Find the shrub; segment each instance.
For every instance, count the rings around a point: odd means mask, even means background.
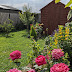
[[[37,33],[37,37],[40,38],[41,38],[43,29],[42,25],[44,24],[42,24],[36,23],[35,28],[35,29]]]
[[[33,36],[36,40],[37,34],[35,30],[33,25],[32,24],[30,32],[30,36]]]
[[[31,52],[27,54],[28,58],[28,62],[33,65],[34,63],[33,62],[36,57],[39,56],[41,51],[40,50],[39,44],[34,40],[33,41],[31,46],[32,50]]]
[[[69,22],[65,24],[65,27],[61,25],[58,26],[59,30],[57,31],[55,31],[55,33],[52,37],[50,36],[46,37],[45,42],[45,47],[49,46],[48,47],[48,49],[51,50],[55,48],[62,48],[65,53],[69,53],[68,54],[70,58],[68,59],[70,62],[71,67],[72,65],[72,48],[71,50],[72,46],[72,31],[71,33],[72,27],[72,22]]]
[[[1,24],[2,31],[4,31],[7,35],[6,34],[7,38],[9,33],[14,29],[14,28],[13,24],[12,26],[13,22],[13,21],[9,19],[8,18],[9,24],[6,20],[2,26]]]

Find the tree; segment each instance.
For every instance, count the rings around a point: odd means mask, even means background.
[[[22,24],[27,25],[28,32],[29,32],[29,28],[30,24],[34,22],[34,15],[32,15],[31,10],[31,8],[26,6],[23,7],[23,12],[18,14],[20,15],[20,20],[24,23]]]

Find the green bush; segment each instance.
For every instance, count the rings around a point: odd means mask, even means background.
[[[35,30],[33,25],[32,24],[30,32],[30,36],[33,36],[36,40],[37,34]]]
[[[72,28],[72,22],[68,22],[70,23],[66,23],[65,26],[65,27],[61,25],[58,26],[59,30],[58,33],[56,30],[55,33],[52,37],[50,36],[46,37],[45,42],[45,47],[48,47],[48,49],[53,50],[51,49],[58,48],[62,48],[66,54],[67,52],[69,56],[68,60],[70,61],[70,65],[72,66],[72,30],[71,32]]]
[[[8,18],[9,24],[6,20],[3,25],[0,25],[0,27],[1,27],[3,32],[5,32],[5,33],[8,38],[8,35],[14,28],[13,24],[12,26],[13,22],[13,21],[9,19]]]
[[[43,29],[42,24],[36,23],[35,28],[37,34],[37,38],[41,38]]]

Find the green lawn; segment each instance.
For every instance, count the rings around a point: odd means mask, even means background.
[[[4,72],[9,70],[11,68],[16,67],[11,61],[13,60],[9,59],[7,58],[9,58],[9,54],[13,51],[17,50],[21,51],[22,55],[22,58],[20,59],[21,63],[21,65],[19,66],[23,67],[27,65],[28,64],[27,59],[27,53],[31,51],[31,48],[29,46],[31,45],[32,41],[31,39],[27,38],[28,32],[27,34],[26,30],[22,30],[24,31],[12,32],[10,34],[11,37],[7,38],[1,35],[3,34],[0,34],[0,72]],[[43,48],[44,46],[44,40],[40,39],[39,41],[38,39],[39,46]]]

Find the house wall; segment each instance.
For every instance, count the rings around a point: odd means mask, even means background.
[[[53,1],[47,5],[43,8],[41,10],[41,23],[45,24],[44,25],[43,28],[44,26],[44,30],[45,32],[47,27],[49,30],[48,29],[48,34],[51,34],[58,26],[59,25],[65,25],[65,24],[67,21],[67,15],[70,9],[68,6],[68,8],[64,8],[65,6],[65,5],[59,2],[60,3],[55,4],[55,2]]]
[[[8,19],[11,19],[13,22],[14,27],[15,25],[20,23],[19,14],[18,12],[20,11],[18,11],[6,10],[0,9],[0,24],[2,24],[6,21],[8,21]]]

